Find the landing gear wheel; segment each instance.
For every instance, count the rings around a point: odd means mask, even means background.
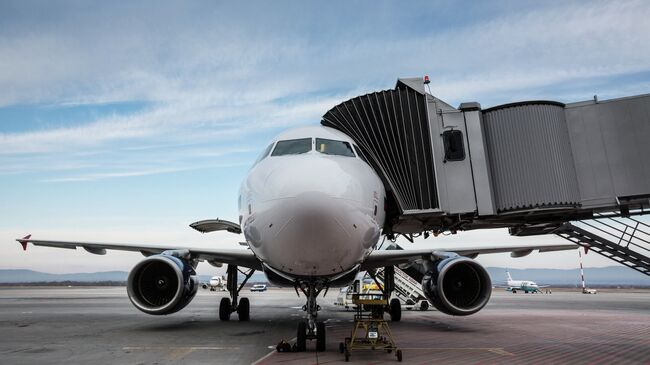
[[[401,320],[401,304],[399,300],[400,299],[394,298],[390,301],[389,309],[389,313],[393,322],[397,322]]]
[[[239,318],[240,321],[249,321],[250,319],[250,303],[248,298],[242,298],[239,300],[239,304],[237,308],[237,311]]]
[[[349,362],[350,356],[350,351],[346,349],[345,352],[345,362]]]
[[[517,291],[513,289],[512,292],[514,294],[516,294]]]
[[[401,350],[397,350],[396,353],[396,355],[398,362],[402,362],[402,352]]]
[[[219,317],[221,321],[227,321],[230,319],[231,309],[231,303],[230,298],[225,297],[221,299],[221,300],[219,308]]]
[[[341,342],[340,344],[339,342],[339,351],[342,355],[345,351],[345,344]]]
[[[305,322],[299,322],[297,330],[297,339],[296,343],[298,352],[302,352],[306,351],[306,342],[307,326]]]
[[[317,322],[316,327],[316,350],[320,352],[325,351],[326,347],[326,334],[325,323],[323,322]]]

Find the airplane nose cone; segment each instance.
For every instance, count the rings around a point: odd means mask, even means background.
[[[362,259],[364,252],[379,240],[380,228],[375,218],[376,206],[372,199],[377,193],[375,175],[369,174],[369,167],[357,158],[339,157],[333,158],[309,156],[283,157],[282,164],[269,165],[263,178],[251,180],[260,185],[250,187],[252,191],[264,192],[253,204],[252,212],[244,223],[244,233],[256,254],[268,265],[280,271],[295,275],[311,276],[316,275],[334,275],[352,268]]]

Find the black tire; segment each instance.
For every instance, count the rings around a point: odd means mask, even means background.
[[[250,303],[248,298],[241,298],[238,305],[237,310],[238,315],[240,321],[249,321],[250,319]]]
[[[307,327],[306,322],[300,322],[298,323],[297,334],[297,339],[296,343],[298,352],[305,352],[306,350],[306,341]]]
[[[323,322],[317,322],[316,327],[316,332],[317,330],[316,337],[317,335],[316,342],[316,350],[319,352],[325,351],[326,347],[326,334],[325,323]]]
[[[231,303],[230,298],[225,297],[221,299],[221,300],[219,308],[219,317],[221,321],[227,321],[230,319],[231,311]]]
[[[350,357],[350,353],[349,350],[346,350],[345,353],[345,362],[349,362]]]
[[[345,351],[345,344],[341,342],[340,344],[339,342],[339,351],[342,355]]]
[[[389,311],[390,317],[391,315],[391,320],[395,322],[399,322],[401,319],[401,304],[399,300],[400,299],[394,298],[390,301]]]
[[[516,294],[517,292],[514,288],[512,291],[513,294]]]
[[[429,305],[428,301],[422,301],[420,306],[420,310],[423,311],[424,311],[428,310],[429,306]]]
[[[397,350],[396,353],[397,358],[398,362],[402,362],[403,357],[402,356],[402,352],[401,350]]]

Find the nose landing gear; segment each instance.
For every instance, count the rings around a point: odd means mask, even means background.
[[[296,347],[299,352],[306,351],[306,346],[307,340],[316,340],[316,350],[320,352],[325,351],[326,345],[326,335],[325,322],[317,322],[317,317],[320,306],[317,305],[316,298],[324,288],[327,291],[326,287],[322,281],[304,281],[297,284],[296,291],[299,288],[307,298],[307,303],[303,306],[303,310],[307,312],[307,322],[299,322],[297,330],[297,338]]]
[[[233,312],[237,312],[240,321],[250,321],[250,303],[248,298],[242,298],[238,300],[239,293],[243,287],[253,274],[255,270],[251,269],[244,271],[240,270],[236,265],[228,265],[227,272],[227,289],[230,295],[230,298],[225,297],[221,299],[219,310],[219,318],[223,321],[228,321]],[[245,275],[245,278],[239,286],[238,284],[238,273]]]

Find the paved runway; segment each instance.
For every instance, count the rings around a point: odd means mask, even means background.
[[[182,311],[170,316],[154,317],[139,312],[130,304],[124,287],[111,288],[0,288],[0,364],[68,363],[123,364],[159,363],[274,364],[310,364],[343,362],[343,356],[338,353],[338,343],[348,336],[351,326],[352,312],[341,311],[333,305],[335,292],[318,301],[323,308],[320,318],[327,321],[327,352],[315,353],[313,344],[309,344],[307,353],[275,353],[271,351],[280,339],[293,339],[302,312],[299,308],[304,302],[291,290],[272,289],[264,293],[245,293],[251,300],[251,322],[218,321],[218,302],[223,293],[201,291],[190,305]],[[490,303],[483,311],[468,317],[453,317],[434,312],[404,312],[402,322],[390,324],[399,346],[404,349],[404,362],[420,364],[495,363],[574,364],[613,363],[650,364],[650,292],[602,292],[596,295],[554,291],[552,295],[512,294],[496,289]],[[396,358],[383,352],[352,352],[351,363],[396,363]]]

